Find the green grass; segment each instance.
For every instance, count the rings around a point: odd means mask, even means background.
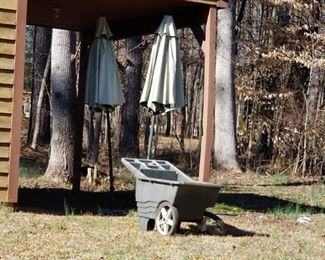
[[[237,207],[221,203],[216,203],[214,207],[207,209],[214,213],[231,214],[240,214],[245,212],[245,210],[239,207]]]
[[[36,178],[42,176],[44,173],[44,171],[40,169],[36,168],[32,168],[31,166],[25,167],[27,166],[21,166],[20,169],[20,177],[28,179],[32,178]]]
[[[289,177],[286,173],[287,172],[276,172],[273,176],[272,174],[273,182],[273,183],[279,185],[277,184],[281,184],[288,183]]]
[[[257,195],[272,197],[288,201],[287,206],[279,206],[266,212],[256,212],[222,203],[218,203],[208,210],[214,213],[219,213],[224,222],[241,230],[252,231],[258,234],[266,234],[270,236],[246,236],[240,237],[209,235],[193,232],[187,223],[182,223],[182,233],[171,237],[161,237],[155,231],[145,232],[140,232],[137,213],[131,209],[126,216],[114,216],[76,215],[70,205],[66,205],[66,216],[58,215],[38,214],[23,212],[11,212],[0,206],[0,256],[6,259],[148,259],[314,259],[324,259],[325,251],[325,215],[320,213],[314,214],[297,204],[325,207],[325,184],[321,183],[311,185],[283,186],[271,185],[287,182],[285,175],[279,174],[274,176],[236,175],[225,174],[221,182],[226,184],[226,191],[233,193],[252,193]],[[306,225],[298,224],[295,218],[302,215],[308,215],[311,219],[310,223]],[[121,172],[122,178],[116,182],[132,182],[132,178]],[[27,169],[32,172],[37,170],[28,165]],[[267,186],[255,185],[256,184],[268,184]]]
[[[285,215],[296,218],[302,215],[310,215],[314,213],[312,210],[304,209],[298,204],[290,203],[288,205],[282,206],[279,205],[270,210],[267,211],[267,213],[272,214],[276,216],[283,216]]]

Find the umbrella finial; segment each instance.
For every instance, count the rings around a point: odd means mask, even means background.
[[[110,39],[113,35],[109,27],[107,22],[106,17],[102,16],[103,17],[98,17],[97,20],[96,32],[95,37],[103,37],[103,36],[107,38],[108,39]]]

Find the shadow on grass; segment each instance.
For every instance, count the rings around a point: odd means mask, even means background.
[[[48,213],[62,215],[67,215],[72,214],[76,215],[83,214],[110,215],[127,215],[130,210],[136,209],[135,196],[134,191],[117,191],[112,194],[109,192],[88,192],[82,191],[74,194],[71,190],[65,189],[57,189],[35,188],[31,189],[27,188],[20,188],[19,192],[17,210],[21,211],[37,213]]]
[[[62,214],[83,214],[87,213],[103,215],[126,215],[131,210],[136,210],[135,194],[134,191],[117,191],[112,194],[109,192],[88,192],[84,191],[75,193],[68,189],[24,188],[20,188],[19,191],[17,210],[43,213]],[[317,214],[318,213],[325,213],[325,208],[303,204],[277,198],[260,195],[252,193],[220,193],[218,199],[218,203],[222,203],[230,206],[234,206],[244,210],[260,212],[270,212],[278,210],[280,208],[295,209],[301,213]]]
[[[311,206],[306,204],[298,203],[273,197],[263,196],[265,195],[260,195],[252,193],[220,193],[218,199],[218,203],[223,203],[229,205],[238,207],[247,210],[259,212],[269,212],[275,211],[281,208],[286,209],[294,209],[302,213],[316,214],[319,213],[325,213],[325,208],[315,206]]]
[[[271,236],[269,234],[259,233],[242,229],[240,229],[234,226],[224,223],[222,225],[222,228],[220,224],[212,225],[207,225],[207,230],[204,232],[198,229],[198,227],[194,225],[190,225],[188,229],[182,229],[180,230],[180,234],[189,235],[198,235],[219,236],[223,236],[244,237],[249,237],[258,236],[267,237]]]
[[[309,186],[319,184],[325,184],[324,180],[318,181],[320,180],[314,180],[312,181],[300,181],[292,182],[278,183],[260,184],[242,184],[239,186],[250,186],[267,187],[274,186],[278,187],[282,187],[299,186]]]

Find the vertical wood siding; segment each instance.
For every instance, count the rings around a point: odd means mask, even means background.
[[[15,67],[16,39],[16,29],[17,17],[16,13],[17,9],[17,0],[1,0],[0,3],[0,201],[6,202],[8,197],[8,179],[10,165],[9,164],[11,135],[12,115],[13,106],[12,102],[13,98],[14,71]]]

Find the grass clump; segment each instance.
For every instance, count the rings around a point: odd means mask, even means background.
[[[244,209],[243,209],[239,207],[229,205],[222,203],[216,203],[214,207],[208,209],[215,213],[232,214],[240,214],[245,212]]]
[[[28,179],[35,178],[42,176],[45,173],[39,169],[32,168],[30,167],[26,167],[22,166],[21,168],[20,166],[20,177]]]
[[[275,207],[269,210],[268,213],[271,214],[278,216],[282,216],[286,215],[291,216],[296,218],[302,215],[308,215],[313,214],[312,210],[306,209],[304,209],[301,205],[293,203],[290,203],[286,205],[278,205]]]

